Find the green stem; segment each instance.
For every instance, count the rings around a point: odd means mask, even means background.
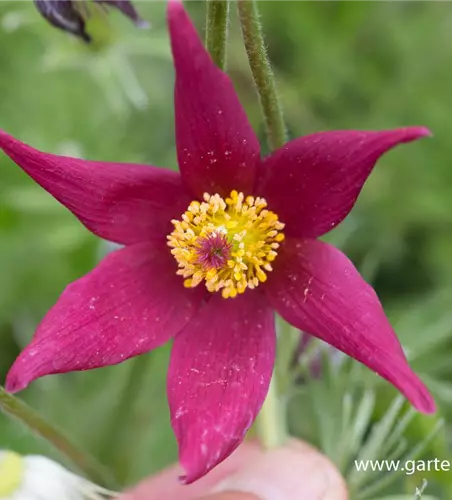
[[[112,412],[112,417],[104,434],[104,440],[100,447],[100,457],[105,461],[111,458],[118,449],[124,434],[125,428],[130,416],[131,410],[143,386],[149,365],[149,356],[141,355],[131,361],[130,371],[127,375],[127,379],[122,390],[117,404]]]
[[[238,10],[244,42],[255,84],[258,93],[261,106],[266,125],[269,149],[274,150],[282,146],[286,141],[286,131],[282,109],[280,105],[275,82],[274,74],[266,50],[257,4],[255,0],[238,0]]]
[[[206,5],[206,46],[213,60],[220,69],[224,70],[226,65],[226,48],[228,33],[229,9],[229,0],[207,0]]]
[[[8,393],[0,385],[0,408],[4,413],[17,420],[34,433],[43,438],[57,449],[61,454],[67,458],[92,480],[97,483],[108,488],[114,488],[115,484],[110,474],[92,457],[84,452],[38,413],[21,400]]]
[[[295,354],[300,344],[300,332],[289,324],[279,317],[278,316],[276,322],[278,334],[278,345],[276,362],[275,367],[275,371],[277,378],[279,391],[283,394],[287,394],[290,390],[294,381],[294,365],[296,356]]]
[[[270,385],[267,397],[256,420],[256,428],[260,443],[264,449],[271,449],[283,444],[287,436],[285,421],[285,412],[283,411],[281,399],[279,397],[276,382],[276,377],[273,375]]]

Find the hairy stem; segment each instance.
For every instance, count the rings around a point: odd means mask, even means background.
[[[226,65],[226,48],[228,33],[229,11],[229,0],[206,0],[206,46],[213,60],[220,69],[224,70]]]
[[[145,355],[141,355],[130,361],[130,369],[116,405],[112,410],[112,415],[111,419],[107,424],[100,447],[100,457],[106,461],[114,455],[121,445],[121,441],[124,435],[125,427],[129,421],[130,414],[133,410],[134,404],[143,388],[150,363],[150,357]]]
[[[265,402],[256,420],[256,428],[260,443],[264,449],[271,449],[280,445],[284,444],[286,437],[285,413],[283,410],[281,401],[278,395],[278,389],[276,385],[277,381],[275,376],[273,376]]]
[[[286,130],[283,115],[276,88],[275,78],[267,53],[264,40],[262,26],[260,22],[257,4],[255,0],[238,0],[238,10],[244,42],[252,74],[259,98],[266,126],[268,143],[270,150],[274,150],[282,146],[286,141]]]
[[[20,422],[28,429],[47,441],[65,457],[71,461],[78,469],[86,474],[88,478],[97,483],[108,488],[115,488],[115,482],[107,470],[92,457],[84,452],[63,434],[60,430],[56,428],[38,413],[21,400],[8,393],[0,385],[0,408],[4,413]]]

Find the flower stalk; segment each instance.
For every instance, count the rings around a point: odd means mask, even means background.
[[[286,141],[286,129],[282,110],[276,88],[275,77],[268,56],[264,40],[262,26],[260,22],[257,4],[255,0],[238,0],[238,10],[244,42],[250,66],[254,81],[258,94],[266,126],[268,145],[270,150],[274,150],[282,146]]]
[[[229,10],[230,4],[229,0],[207,0],[206,5],[206,37],[205,41],[207,49],[216,65],[221,69],[224,70],[226,66],[227,45],[229,17]]]
[[[17,420],[30,430],[48,442],[92,480],[108,488],[115,488],[114,481],[110,474],[92,457],[84,452],[38,413],[21,400],[8,393],[0,385],[0,410],[9,416]]]
[[[270,383],[269,390],[266,399],[256,420],[256,429],[260,444],[265,449],[271,449],[283,444],[287,436],[285,420],[285,412],[283,411],[281,399],[278,393],[277,380],[274,374]]]
[[[150,362],[149,356],[142,355],[135,358],[130,364],[130,369],[126,380],[119,397],[117,405],[112,410],[112,419],[107,423],[106,428],[100,448],[100,453],[99,455],[102,460],[107,460],[119,447],[120,441],[124,435],[125,425],[127,423],[134,406],[134,402],[137,400],[146,378]]]

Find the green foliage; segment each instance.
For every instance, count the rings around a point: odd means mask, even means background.
[[[365,490],[381,478],[355,474],[350,467],[355,456],[367,454],[366,459],[417,452],[417,457],[452,459],[449,444],[452,409],[452,325],[451,321],[452,283],[452,168],[452,143],[449,139],[452,77],[450,31],[452,12],[447,3],[421,2],[262,2],[263,23],[291,136],[318,130],[340,128],[384,128],[414,124],[429,125],[434,137],[389,153],[380,163],[348,220],[330,235],[328,239],[342,248],[376,287],[414,367],[431,388],[440,406],[439,417],[416,416],[395,398],[395,390],[363,368],[347,360],[337,378],[333,367],[325,371],[323,379],[298,385],[296,393],[287,393],[292,431],[325,450],[349,478],[357,498],[368,498]],[[163,2],[139,2],[140,13],[152,22],[152,31],[138,31],[117,13],[110,15],[111,33],[91,48],[48,26],[35,11],[31,2],[0,1],[0,126],[39,149],[96,159],[138,162],[175,167],[172,91],[173,73],[164,18]],[[165,388],[168,346],[139,359],[106,369],[42,379],[22,394],[24,398],[114,469],[122,484],[129,484],[175,460],[176,450],[168,419]],[[36,325],[67,284],[91,269],[107,248],[4,157],[0,155],[0,372],[2,379],[19,351],[29,340]],[[232,25],[228,66],[253,124],[263,138],[263,125],[236,24]],[[46,446],[0,415],[0,445],[24,452],[53,453]],[[452,499],[451,473],[430,474],[422,499]],[[386,500],[411,498],[424,477],[397,476],[386,488]],[[121,409],[132,376],[135,395],[130,412]],[[201,22],[203,5],[189,2],[188,9]],[[439,429],[443,417],[447,426]]]

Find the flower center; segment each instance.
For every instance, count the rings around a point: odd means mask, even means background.
[[[223,298],[234,298],[237,294],[244,293],[247,288],[253,289],[267,279],[266,272],[272,271],[272,263],[277,255],[277,250],[284,237],[282,231],[284,224],[279,221],[276,214],[268,210],[265,199],[251,196],[245,197],[243,193],[232,191],[229,197],[224,199],[219,195],[203,194],[204,202],[193,201],[179,220],[173,220],[174,230],[168,237],[168,243],[179,267],[177,273],[185,278],[184,285],[188,287],[196,287],[203,279],[207,289],[211,292],[221,291]]]
[[[10,498],[17,490],[20,486],[23,478],[24,470],[24,462],[21,456],[13,452],[8,451],[0,453],[0,498]]]

